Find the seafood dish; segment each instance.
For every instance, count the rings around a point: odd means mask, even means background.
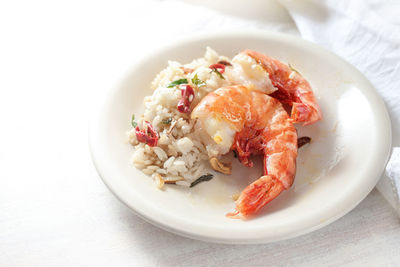
[[[256,155],[263,158],[263,172],[260,177],[245,188],[235,200],[236,206],[235,210],[225,215],[230,218],[248,218],[256,214],[264,206],[293,185],[296,172],[296,159],[299,147],[311,141],[309,137],[298,137],[295,124],[307,125],[312,124],[322,119],[322,114],[311,86],[301,74],[290,65],[261,53],[248,49],[240,52],[231,59],[221,55],[207,46],[205,56],[184,65],[175,61],[168,62],[168,67],[157,75],[151,85],[154,94],[144,97],[144,114],[134,114],[131,119],[132,128],[128,132],[128,140],[134,147],[132,159],[133,165],[152,178],[159,189],[163,189],[170,184],[189,188],[213,179],[217,179],[215,174],[228,175],[232,173],[232,165],[236,162],[226,162],[220,157],[233,152],[239,163],[251,168]]]

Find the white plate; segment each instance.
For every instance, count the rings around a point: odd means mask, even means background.
[[[387,162],[391,145],[391,129],[389,117],[382,100],[364,76],[341,58],[315,45],[295,37],[276,33],[255,31],[243,33],[208,34],[180,41],[167,47],[161,48],[134,65],[120,83],[110,93],[90,127],[90,147],[95,165],[104,182],[115,195],[141,217],[161,228],[184,236],[207,241],[227,243],[262,243],[286,239],[316,230],[336,220],[351,210],[373,189]],[[203,55],[207,45],[230,58],[240,51],[247,48],[262,52],[292,65],[310,82],[317,96],[324,115],[324,120],[308,127],[298,127],[299,136],[306,135],[313,137],[313,143],[299,150],[296,180],[294,186],[265,207],[257,217],[246,221],[225,218],[226,212],[233,211],[234,205],[230,195],[241,191],[249,182],[261,175],[260,164],[251,170],[235,163],[233,176],[219,175],[209,182],[202,183],[191,189],[171,185],[164,191],[158,190],[151,179],[133,167],[130,160],[134,148],[126,142],[125,132],[130,128],[130,118],[133,113],[140,115],[143,111],[143,97],[152,93],[148,86],[158,72],[166,66],[169,59],[186,63]]]

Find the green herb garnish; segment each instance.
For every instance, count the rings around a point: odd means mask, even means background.
[[[216,69],[218,68],[213,68],[211,72],[211,73],[214,72],[222,79],[225,79],[221,73]]]
[[[290,65],[290,62],[288,65],[291,70],[296,72],[296,73],[300,74],[297,70]]]
[[[135,115],[133,114],[132,116],[131,123],[134,128],[138,125],[137,124],[135,121]]]
[[[207,83],[203,81],[198,78],[197,74],[195,74],[195,76],[191,79],[192,83],[198,86],[199,87],[205,86],[206,84]]]
[[[163,120],[162,119],[162,123],[166,125],[168,125],[172,122],[172,118],[168,118]]]
[[[213,174],[206,174],[208,175],[203,175],[201,176],[197,179],[191,183],[190,187],[192,187],[198,184],[198,183],[211,180],[213,178]]]
[[[181,84],[187,84],[188,82],[186,78],[182,78],[184,79],[179,79],[172,82],[167,86],[167,88],[171,88]]]

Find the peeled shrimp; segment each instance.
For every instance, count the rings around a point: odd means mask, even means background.
[[[246,55],[254,59],[257,63],[261,65],[265,71],[269,74],[269,78],[272,84],[277,90],[270,95],[283,103],[288,104],[292,106],[291,119],[294,123],[303,123],[303,125],[311,124],[321,119],[322,115],[321,111],[310,85],[297,71],[285,64],[277,60],[255,51],[251,50],[244,50],[238,55]]]
[[[236,150],[240,161],[245,165],[251,167],[253,164],[249,156],[260,154],[264,156],[264,175],[244,189],[236,202],[236,212],[226,214],[232,218],[243,218],[255,213],[285,190],[291,187],[295,175],[297,151],[297,133],[287,113],[280,102],[264,93],[254,89],[250,86],[238,85],[220,88],[204,97],[191,114],[192,119],[197,118],[213,142],[218,146],[221,154],[226,153],[230,150]]]

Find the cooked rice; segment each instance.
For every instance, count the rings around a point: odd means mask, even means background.
[[[135,128],[128,132],[128,140],[134,146],[135,150],[132,156],[132,161],[135,167],[141,169],[143,173],[154,176],[159,174],[166,183],[176,183],[177,185],[188,186],[195,180],[208,172],[209,165],[207,160],[211,157],[219,156],[220,152],[213,141],[203,131],[199,131],[195,120],[191,120],[189,114],[179,112],[177,108],[178,102],[182,98],[179,86],[168,88],[169,84],[174,81],[185,78],[193,88],[195,92],[195,97],[189,108],[193,109],[203,97],[221,87],[244,82],[249,77],[259,77],[265,75],[255,61],[249,58],[238,57],[245,69],[245,73],[237,73],[238,69],[231,69],[230,73],[225,72],[223,80],[217,73],[210,70],[209,66],[220,61],[231,62],[229,58],[219,55],[208,46],[204,57],[195,60],[185,65],[175,61],[168,61],[168,67],[159,73],[151,84],[154,94],[144,97],[144,113],[137,121],[139,127],[143,129],[148,126],[143,121],[150,122],[159,135],[157,146],[151,147],[136,140]],[[192,80],[195,76],[206,84],[202,86],[192,85]],[[258,86],[265,88],[265,81]],[[160,185],[159,178],[157,183]],[[188,71],[190,68],[193,72]]]
[[[136,121],[141,129],[146,126],[143,122],[148,121],[152,124],[154,128],[159,134],[159,138],[157,146],[151,147],[143,143],[139,143],[136,139],[135,129],[128,132],[128,140],[134,146],[135,150],[132,157],[132,161],[135,167],[141,169],[143,173],[150,175],[155,174],[160,174],[166,181],[180,177],[181,181],[177,181],[176,184],[184,186],[190,186],[190,183],[198,178],[206,172],[208,167],[207,161],[210,155],[215,154],[213,150],[213,145],[209,145],[202,141],[205,137],[200,135],[199,131],[195,131],[195,120],[190,120],[190,114],[181,113],[177,109],[177,105],[181,97],[181,91],[178,86],[170,88],[166,87],[175,80],[186,78],[190,84],[195,75],[201,80],[205,82],[204,86],[192,86],[195,91],[195,97],[190,106],[192,110],[205,95],[223,86],[230,85],[229,79],[221,79],[217,73],[211,71],[209,66],[222,60],[230,62],[229,58],[218,55],[212,48],[207,47],[204,58],[197,59],[188,64],[183,65],[179,62],[173,61],[168,61],[168,67],[161,71],[152,82],[151,87],[154,91],[153,95],[144,97],[144,105],[145,109],[142,117]],[[184,68],[195,70],[191,73],[184,74]],[[170,123],[166,123],[169,119]]]

